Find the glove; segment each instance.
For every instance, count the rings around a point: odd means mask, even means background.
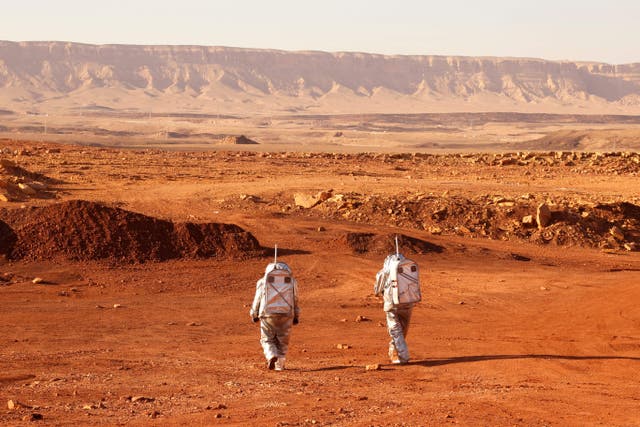
[[[293,325],[295,325],[299,324],[299,320],[298,317],[294,317],[293,321]]]
[[[255,324],[257,322],[259,321],[259,317],[253,317],[252,320]]]

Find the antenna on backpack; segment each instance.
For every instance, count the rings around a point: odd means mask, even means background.
[[[275,244],[275,251],[274,260],[274,264],[277,264],[277,244]]]
[[[397,258],[399,258],[399,247],[398,240],[398,236],[396,233],[395,239],[396,255]]]

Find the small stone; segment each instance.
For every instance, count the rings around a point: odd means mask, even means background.
[[[219,419],[222,418],[223,418],[223,414],[219,412],[217,414],[216,412],[215,418]]]
[[[632,243],[626,243],[624,244],[624,248],[628,251],[636,251],[637,249],[637,244],[634,242],[630,242]]]
[[[10,202],[12,201],[11,197],[7,194],[3,192],[0,192],[0,201],[3,202]]]
[[[191,322],[186,324],[188,325],[187,326],[195,327],[199,326],[202,326],[203,324],[199,322]]]
[[[459,305],[463,305],[466,303],[463,301],[459,301],[458,305],[459,303]]]
[[[372,320],[364,316],[360,315],[359,315],[355,318],[355,322],[368,322]]]
[[[365,368],[366,371],[376,371],[381,369],[380,365],[378,364],[368,364],[370,365],[366,365]]]
[[[153,419],[157,418],[157,417],[162,414],[159,411],[155,410],[149,413],[149,417]]]
[[[547,287],[543,286],[542,287],[541,285],[540,290],[545,291],[549,290],[548,289]]]
[[[532,225],[534,220],[533,215],[527,215],[523,217],[521,221],[523,225]]]
[[[113,308],[115,309],[122,308],[122,306],[123,305],[119,304],[115,303],[117,304],[113,304]]]
[[[32,280],[33,285],[34,284],[44,284],[45,282],[43,278],[37,277]]]
[[[429,227],[428,231],[432,234],[434,235],[438,235],[442,234],[443,230],[439,227]]]
[[[319,226],[317,229],[318,232],[322,232],[326,231],[326,228],[323,226]]]
[[[82,407],[83,410],[90,410],[94,409],[94,406],[89,404],[87,404]]]
[[[351,347],[350,345],[346,344],[339,343],[341,344],[337,344],[337,348],[340,349],[350,349]]]
[[[15,404],[17,403],[12,400],[8,400],[7,405],[7,406],[9,410],[13,410],[15,409],[17,405]]]

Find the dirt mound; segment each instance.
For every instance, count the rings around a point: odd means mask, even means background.
[[[380,235],[372,233],[364,233],[350,232],[339,239],[348,246],[355,253],[361,254],[365,253],[388,254],[395,252],[395,234],[386,234]],[[439,253],[443,251],[442,247],[423,240],[400,234],[399,233],[398,238],[399,245],[403,254],[422,254],[430,252],[435,252]]]
[[[76,200],[44,207],[0,211],[0,216],[8,225],[7,230],[0,226],[0,252],[6,252],[10,258],[39,259],[63,258],[73,260],[92,260],[103,259],[127,263],[137,263],[147,261],[159,261],[177,258],[219,257],[240,259],[263,254],[263,250],[252,234],[233,224],[215,224],[173,223],[117,208],[113,208],[97,203]],[[12,240],[11,233],[16,236]]]

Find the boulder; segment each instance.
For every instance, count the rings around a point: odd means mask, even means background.
[[[551,223],[551,219],[552,217],[551,212],[548,205],[542,202],[537,208],[536,220],[539,229],[545,228],[547,226]]]
[[[302,193],[294,193],[294,201],[295,205],[303,208],[308,209],[313,207],[317,205],[320,201],[316,196]]]

